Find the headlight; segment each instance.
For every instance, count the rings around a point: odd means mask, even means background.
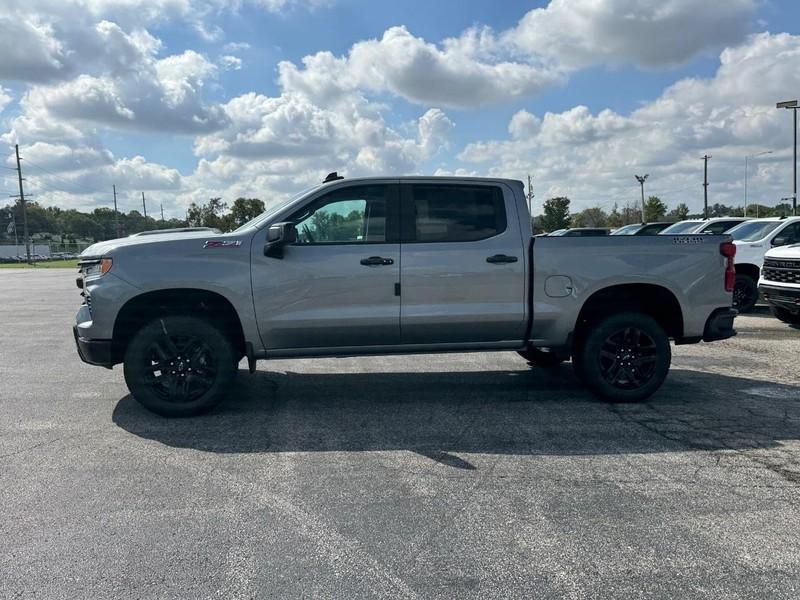
[[[112,268],[113,262],[111,258],[101,258],[97,259],[88,259],[80,262],[80,271],[84,278],[104,275],[106,273]]]

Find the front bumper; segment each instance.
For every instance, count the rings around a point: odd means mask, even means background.
[[[73,325],[73,331],[78,353],[82,361],[90,365],[101,366],[111,369],[113,365],[112,358],[112,344],[111,340],[93,340],[80,337],[77,325]]]
[[[794,313],[800,311],[800,288],[793,288],[763,285],[758,286],[759,291],[767,303],[777,307],[786,309]]]
[[[704,330],[703,341],[707,342],[723,340],[735,336],[737,333],[733,326],[734,320],[738,313],[738,311],[732,308],[722,308],[714,311],[708,319]]]

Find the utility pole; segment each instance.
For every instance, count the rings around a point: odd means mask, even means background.
[[[535,196],[532,190],[532,177],[529,173],[528,178],[527,199],[528,201],[529,215],[531,223],[531,230],[533,233],[534,223],[534,219],[532,213],[532,204],[534,196]]]
[[[26,205],[23,187],[23,180],[21,168],[21,161],[19,153],[19,145],[15,143],[15,148],[19,187],[19,195],[23,213],[23,233],[26,250],[26,260],[29,264],[31,261],[30,242],[28,234],[28,227]]]
[[[115,184],[112,184],[113,193],[114,201],[115,223],[116,231],[116,237],[120,239],[120,231],[118,214],[117,205],[117,200]]]
[[[160,203],[161,220],[163,223],[164,219],[163,203],[163,201],[162,203]]]
[[[143,211],[143,215],[146,220],[147,217],[146,206],[145,199],[145,195],[143,191],[142,193],[142,199]]]
[[[703,185],[704,189],[704,218],[708,220],[708,160],[713,157],[709,155],[705,155],[701,158],[704,160],[704,181]]]
[[[636,180],[640,183],[641,189],[641,221],[643,225],[645,223],[644,204],[644,183],[649,178],[649,174],[642,175],[644,176],[635,175]]]

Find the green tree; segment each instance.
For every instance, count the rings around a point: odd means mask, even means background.
[[[645,222],[650,222],[663,220],[667,212],[667,206],[658,196],[649,196],[645,202],[644,207],[644,218]]]
[[[224,214],[227,208],[227,204],[223,202],[221,198],[211,198],[207,204],[199,205],[195,203],[191,204],[187,212],[187,219],[190,226],[214,227],[223,230],[229,229],[228,224],[225,218]]]
[[[100,225],[87,214],[71,209],[64,212],[61,217],[61,221],[64,232],[69,236],[75,238],[96,240],[101,237],[103,231]]]
[[[678,204],[676,208],[669,212],[667,216],[672,217],[679,221],[686,220],[689,214],[690,210],[687,204],[682,202]]]
[[[602,208],[598,207],[591,207],[573,215],[571,219],[571,223],[573,227],[608,227],[608,216]]]
[[[607,219],[607,225],[611,228],[615,229],[620,227],[624,225],[622,214],[620,212],[617,204],[615,203],[612,209],[608,214]]]
[[[560,229],[569,227],[570,223],[570,212],[569,214],[570,200],[566,197],[555,197],[545,201],[543,207],[543,214],[541,218],[541,229],[546,232],[551,232]]]
[[[230,214],[227,215],[229,222],[228,224],[231,229],[235,229],[262,213],[265,209],[264,203],[260,200],[255,198],[244,198],[240,197],[235,200],[231,208]]]

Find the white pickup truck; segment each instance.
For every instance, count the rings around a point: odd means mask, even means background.
[[[800,217],[775,217],[749,220],[728,231],[732,237],[737,248],[735,257],[736,279],[733,305],[741,313],[752,311],[758,299],[758,283],[765,256],[771,249],[800,242]]]
[[[769,305],[773,314],[783,322],[794,325],[800,325],[800,243],[793,245],[781,245],[767,252],[765,257],[758,288],[763,298]]]
[[[135,399],[161,415],[184,416],[208,411],[225,396],[244,356],[253,371],[257,359],[435,352],[517,351],[534,364],[550,367],[571,358],[577,375],[595,394],[614,401],[637,401],[649,397],[665,380],[671,361],[670,339],[679,344],[719,340],[734,335],[732,301],[735,247],[728,236],[533,237],[522,182],[502,179],[413,177],[344,180],[332,174],[324,183],[278,205],[231,233],[187,232],[131,237],[94,244],[81,255],[79,284],[84,298],[73,330],[82,360],[107,367],[124,362],[124,377]]]

